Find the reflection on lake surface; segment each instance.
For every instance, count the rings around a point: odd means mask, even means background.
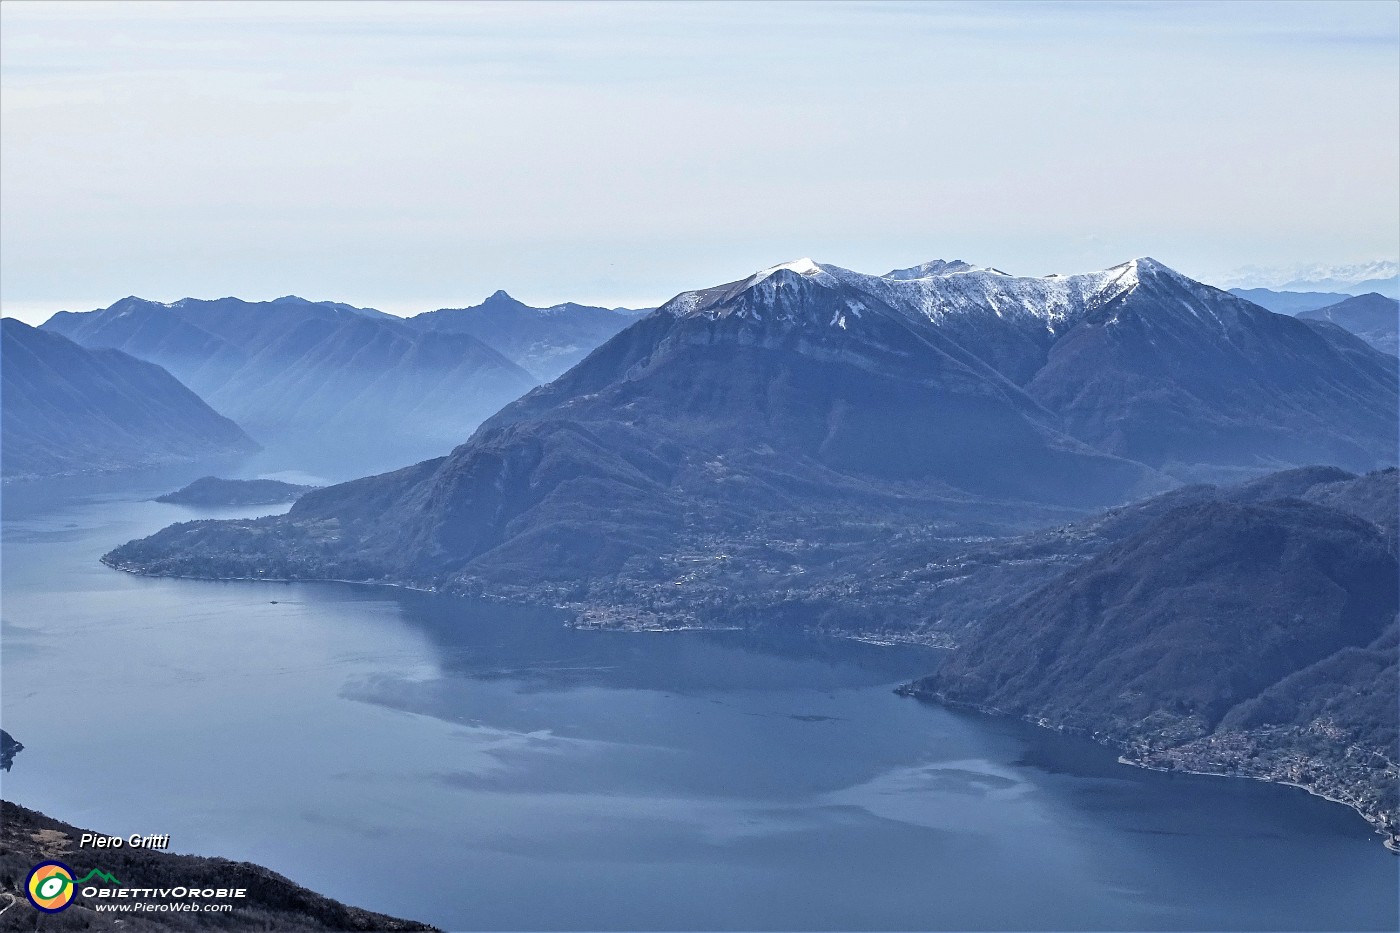
[[[200,511],[146,501],[195,477],[198,471],[4,488],[3,725],[27,747],[3,782],[6,797],[78,825],[116,834],[170,833],[174,850],[258,861],[336,899],[457,929],[1395,929],[1397,863],[1356,814],[1298,791],[1253,782],[1151,773],[1118,765],[1108,750],[1015,723],[952,712],[892,695],[892,685],[930,670],[937,657],[919,650],[734,632],[631,635],[569,630],[558,613],[348,585],[222,583],[134,578],[96,562],[108,548],[177,520],[277,510]]]

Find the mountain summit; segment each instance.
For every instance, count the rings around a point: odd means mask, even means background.
[[[1222,478],[1236,471],[1321,462],[1363,471],[1391,463],[1394,458],[1396,378],[1391,364],[1342,334],[1313,328],[1186,277],[1153,258],[1143,257],[1091,274],[1024,278],[962,262],[933,261],[877,277],[803,259],[774,266],[729,284],[683,293],[662,307],[671,316],[767,321],[763,340],[800,325],[812,336],[823,328],[868,329],[880,321],[901,318],[922,337],[963,360],[984,364],[1051,415],[1057,427],[1094,448],[1188,478]]]
[[[914,279],[867,276],[830,266],[821,267],[842,284],[870,294],[931,325],[1007,377],[1045,408],[1058,414],[1067,432],[1099,449],[1189,478],[1290,464],[1331,463],[1364,471],[1394,462],[1396,374],[1385,358],[1340,333],[1324,333],[1185,276],[1147,256],[1096,273],[1030,278],[930,262],[930,273]]]
[[[519,301],[503,290],[497,290],[478,305],[465,308],[442,309],[417,315],[406,322],[410,327],[433,333],[470,335],[497,349],[542,381],[553,379],[566,371],[599,345],[636,320],[642,312],[586,306],[570,302],[538,309]]]
[[[902,280],[923,278],[965,272],[995,272],[999,271],[986,267],[979,267],[960,260],[947,261],[941,260],[932,260],[909,268],[892,270],[881,278]]]

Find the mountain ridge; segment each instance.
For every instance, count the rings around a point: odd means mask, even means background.
[[[445,308],[421,313],[406,319],[409,326],[428,332],[470,334],[498,350],[523,367],[540,381],[549,381],[569,369],[596,347],[636,320],[644,312],[596,307],[566,302],[543,308],[530,307],[499,288],[479,304],[462,308]]]
[[[503,404],[536,384],[534,378],[494,349],[467,334],[425,336],[402,320],[333,302],[246,302],[239,299],[187,300],[167,304],[127,298],[97,312],[57,314],[43,325],[46,331],[64,333],[86,346],[112,346],[169,368],[214,407],[268,442],[322,445],[347,437],[369,445],[448,448]]]
[[[1392,356],[1400,355],[1400,300],[1373,292],[1341,300],[1336,303],[1298,313],[1297,318],[1312,321],[1323,321],[1334,324],[1357,336],[1375,348]]]
[[[959,262],[932,261],[915,268],[930,271],[918,278],[870,276],[806,260],[774,266],[727,285],[683,293],[662,306],[675,314],[711,314],[748,288],[771,289],[774,277],[831,288],[851,287],[936,326],[942,335],[975,354],[1063,419],[1072,436],[1110,453],[1171,470],[1178,453],[1207,464],[1219,456],[1219,468],[1275,468],[1287,463],[1338,462],[1353,469],[1369,469],[1393,459],[1395,374],[1383,358],[1354,357],[1365,393],[1383,400],[1363,413],[1360,425],[1352,413],[1355,390],[1336,391],[1328,384],[1341,356],[1358,352],[1355,344],[1336,334],[1320,333],[1187,277],[1147,256],[1098,272],[1072,276],[1020,277]],[[1171,436],[1161,439],[1120,430],[1126,420]],[[1181,385],[1175,371],[1185,363],[1194,369],[1192,385]],[[1259,331],[1269,331],[1268,357],[1258,354]],[[834,326],[849,326],[856,318],[844,313],[828,320]],[[1264,409],[1235,400],[1243,391],[1264,404]],[[1193,346],[1179,346],[1179,334],[1198,332]]]
[[[1276,313],[1297,316],[1302,312],[1324,307],[1348,299],[1352,295],[1336,292],[1292,292],[1263,288],[1240,288],[1236,287],[1226,290],[1230,293]]]

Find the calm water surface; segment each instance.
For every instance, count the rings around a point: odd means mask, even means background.
[[[893,696],[892,685],[932,668],[933,654],[831,641],[758,639],[736,633],[643,635],[572,632],[556,614],[349,585],[215,583],[135,578],[96,562],[108,548],[177,520],[260,511],[203,512],[146,501],[199,475],[191,472],[5,488],[3,539],[3,725],[26,746],[2,785],[6,797],[78,825],[116,834],[171,833],[173,850],[257,861],[340,900],[461,930],[802,929],[1396,929],[1397,861],[1353,812],[1292,789],[1224,779],[1164,775],[1118,766],[1106,750],[1011,722],[965,715]]]

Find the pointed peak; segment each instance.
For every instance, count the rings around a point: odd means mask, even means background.
[[[510,308],[519,309],[529,307],[502,289],[498,289],[485,299],[478,307],[487,308]]]
[[[126,313],[140,308],[171,308],[169,304],[142,298],[138,296],[130,295],[115,302],[103,310]]]
[[[1133,271],[1140,276],[1165,274],[1172,277],[1185,278],[1180,273],[1161,262],[1149,256],[1144,256],[1133,259],[1112,268]]]
[[[758,286],[773,278],[779,285],[788,279],[803,282],[812,282],[826,286],[834,285],[838,280],[831,273],[839,270],[834,267],[821,265],[807,256],[763,269],[755,273],[740,283],[745,288]]]
[[[1143,256],[1108,268],[1098,275],[1112,276],[1112,280],[1122,283],[1132,285],[1151,279],[1163,277],[1170,279],[1183,279],[1187,278],[1154,258]]]

